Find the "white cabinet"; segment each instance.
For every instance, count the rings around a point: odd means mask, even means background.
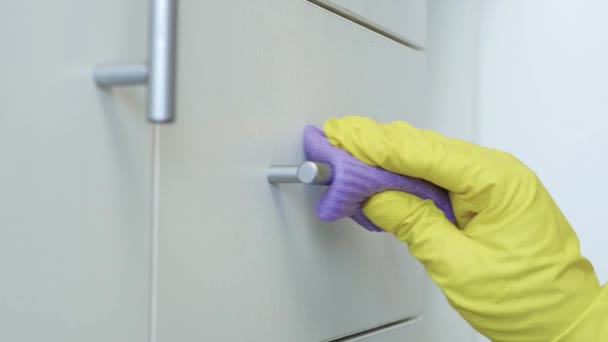
[[[0,152],[2,156],[0,207],[0,268],[2,272],[0,302],[0,340],[5,341],[294,341],[322,341],[422,315],[422,268],[409,254],[406,246],[387,234],[369,233],[348,220],[326,223],[314,217],[314,206],[324,188],[298,185],[270,186],[265,179],[270,164],[303,162],[302,133],[306,124],[321,125],[328,117],[352,114],[368,115],[383,121],[405,119],[415,124],[425,122],[426,56],[304,0],[179,1],[176,122],[155,126],[145,121],[145,87],[96,89],[90,74],[95,63],[147,60],[148,0],[89,2],[62,0],[50,2],[11,2],[0,6],[3,48],[0,89]]]
[[[416,123],[424,118],[425,60],[424,55],[303,1],[266,0],[262,1],[215,2],[181,1],[177,122],[160,128],[159,177],[159,248],[157,337],[159,341],[233,341],[245,338],[249,341],[318,341],[419,315],[422,307],[422,268],[408,253],[406,246],[387,234],[369,233],[348,220],[332,223],[325,223],[315,218],[313,208],[323,189],[296,185],[269,186],[265,173],[268,165],[278,163],[297,163],[302,161],[302,131],[306,124],[321,125],[328,117],[349,114],[367,115],[382,120],[406,119]]]
[[[147,0],[58,1],[13,1],[0,4],[0,40],[2,44],[0,95],[0,208],[0,341],[146,341],[149,328],[149,256],[151,216],[151,183],[152,129],[144,123],[143,89],[114,90],[111,94],[98,91],[91,80],[91,66],[98,62],[128,59],[141,60],[145,55]]]

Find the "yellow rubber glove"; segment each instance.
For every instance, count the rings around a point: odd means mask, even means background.
[[[432,131],[417,129],[404,122],[384,124],[362,117],[346,117],[341,119],[331,119],[324,125],[324,131],[333,145],[342,148],[364,162],[396,173],[425,179],[449,190],[457,221],[458,229],[431,202],[402,192],[389,191],[374,195],[364,207],[364,212],[375,224],[408,244],[410,252],[424,265],[431,278],[437,283],[453,307],[477,330],[494,341],[568,341],[585,342],[608,341],[608,288],[601,289],[592,265],[581,255],[577,236],[536,175],[510,154],[449,138]]]

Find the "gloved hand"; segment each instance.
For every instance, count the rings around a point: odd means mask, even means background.
[[[367,165],[341,149],[331,145],[321,129],[313,126],[307,126],[304,131],[304,150],[307,160],[316,162],[329,163],[333,169],[333,174],[331,185],[318,203],[316,209],[317,216],[324,220],[331,221],[343,218],[349,217],[368,230],[376,232],[382,232],[382,230],[370,221],[362,212],[362,206],[372,195],[388,190],[396,190],[411,193],[421,198],[432,200],[437,207],[442,210],[446,217],[451,221],[455,220],[447,191],[429,182],[422,180],[392,173],[380,168]]]
[[[341,119],[330,119],[323,130],[332,144],[345,150],[367,164],[380,167],[392,172],[427,180],[449,191],[458,230],[433,203],[404,192],[386,191],[372,197],[363,207],[363,213],[375,224],[408,244],[411,254],[423,264],[430,276],[440,287],[450,303],[473,327],[494,341],[608,341],[608,289],[601,289],[592,265],[581,254],[576,234],[535,174],[510,154],[449,138],[432,131],[417,129],[404,122],[384,124],[362,117],[348,117]]]

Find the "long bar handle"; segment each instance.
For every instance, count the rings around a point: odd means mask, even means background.
[[[175,96],[175,59],[177,4],[177,0],[152,0],[152,7],[151,19],[150,58],[149,64],[150,72],[150,76],[148,88],[148,117],[151,122],[171,122],[174,120]]]
[[[128,86],[148,83],[148,98],[147,109],[149,121],[157,123],[169,123],[175,120],[175,98],[176,44],[177,0],[152,0],[150,18],[149,61],[144,64],[111,64],[95,66],[93,77],[99,87],[106,88],[117,86]]]

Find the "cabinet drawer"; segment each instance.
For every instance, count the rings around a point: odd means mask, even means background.
[[[142,121],[145,99],[140,90],[120,89],[110,94],[97,90],[91,77],[92,64],[124,59],[140,60],[145,52],[145,18],[140,14],[147,11],[148,1],[138,0],[79,1],[60,0],[56,1],[21,1],[0,3],[2,52],[0,95],[0,153],[2,160],[0,183],[0,271],[0,341],[125,342],[145,342],[148,336],[149,270],[152,164],[152,129]]]
[[[412,44],[421,47],[425,45],[426,41],[427,1],[425,0],[309,0],[312,2],[335,11],[344,16],[359,18],[364,20],[366,24],[395,35]]]
[[[329,117],[350,114],[362,114],[386,121],[400,119],[419,122],[424,118],[425,59],[423,54],[386,39],[366,29],[335,17],[303,1],[266,0],[254,1],[211,2],[189,1],[180,2],[179,83],[177,122],[160,128],[159,167],[159,228],[157,341],[318,341],[417,315],[422,309],[422,268],[407,250],[407,246],[388,234],[370,233],[348,220],[327,223],[315,218],[314,207],[325,188],[299,185],[272,186],[267,183],[266,170],[270,164],[303,162],[302,131],[307,124],[321,125]]]

